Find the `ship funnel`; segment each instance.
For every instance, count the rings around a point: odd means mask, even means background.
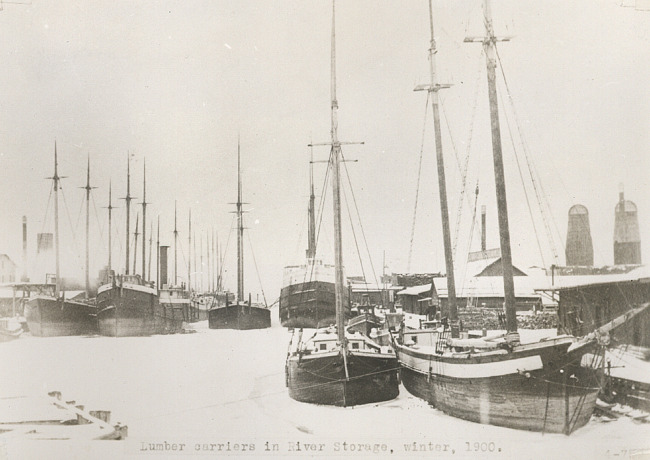
[[[614,265],[637,265],[642,263],[641,258],[641,247],[639,227],[636,205],[631,201],[624,199],[624,194],[621,186],[619,193],[619,201],[615,208],[614,250]]]
[[[578,204],[571,207],[568,214],[568,221],[567,238],[565,252],[567,266],[593,266],[593,245],[590,231],[589,216],[587,208],[582,205]]]
[[[23,243],[23,255],[22,253],[23,261],[23,273],[21,279],[22,282],[28,282],[29,280],[27,273],[27,220],[26,216],[23,216],[22,219]]]
[[[165,246],[161,245],[159,249],[160,271],[160,284],[158,287],[159,289],[165,287],[168,283],[168,262],[167,251],[170,246]]]

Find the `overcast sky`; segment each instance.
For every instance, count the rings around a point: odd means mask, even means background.
[[[83,204],[86,158],[90,155],[93,198],[91,222],[92,272],[106,263],[108,184],[113,183],[115,264],[124,265],[124,204],[127,152],[132,154],[132,194],[142,199],[142,159],[147,158],[147,218],[160,216],[162,244],[172,243],[174,200],[178,203],[180,241],[179,276],[186,277],[187,212],[191,206],[197,237],[214,228],[224,247],[231,229],[235,201],[237,139],[240,135],[247,228],[267,300],[278,297],[283,265],[304,260],[310,143],[329,140],[329,107],[331,2],[327,0],[34,1],[29,5],[5,4],[0,14],[0,161],[3,170],[0,230],[0,249],[21,265],[21,215],[28,217],[30,260],[33,256],[37,231],[52,231],[52,208],[46,213],[56,139],[65,198],[61,203],[61,230],[64,276],[81,276],[83,260]],[[509,138],[521,135],[552,211],[546,217],[562,264],[569,206],[580,202],[589,209],[596,265],[613,263],[614,208],[622,182],[626,197],[638,205],[643,257],[650,257],[650,163],[648,152],[650,144],[650,13],[621,6],[619,0],[530,1],[494,0],[493,13],[497,34],[514,37],[498,47],[514,110],[501,80],[499,88],[515,264],[553,264],[552,252],[534,194],[529,195],[545,255],[541,259]],[[389,271],[444,271],[430,108],[425,118],[426,94],[412,88],[428,81],[429,11],[425,0],[350,0],[337,4],[337,61],[340,140],[366,142],[344,148],[346,163],[376,274],[381,273],[384,250]],[[466,258],[476,181],[481,189],[477,204],[488,208],[488,246],[498,246],[492,174],[484,58],[480,44],[463,44],[465,36],[483,34],[479,0],[434,1],[439,81],[454,85],[441,93],[452,233],[460,221],[458,259]],[[332,261],[331,202],[325,201],[319,252],[326,261]],[[469,150],[468,196],[461,219],[456,220],[461,184],[455,150],[461,164]],[[348,274],[360,274],[352,233],[346,231],[343,243]],[[423,154],[421,185],[411,261],[408,266],[420,150]],[[247,237],[246,291],[261,292]],[[234,232],[226,253],[226,286],[235,291]],[[322,192],[326,165],[317,162],[314,171],[317,194]],[[327,159],[327,147],[314,148],[315,160]],[[366,247],[357,225],[358,246]],[[364,260],[366,275],[372,279],[366,255]],[[479,248],[476,235],[470,247]]]

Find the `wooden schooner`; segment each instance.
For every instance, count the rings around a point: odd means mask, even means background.
[[[507,333],[501,337],[476,339],[460,339],[454,280],[454,270],[451,248],[438,109],[438,90],[447,86],[436,83],[435,62],[436,46],[433,33],[433,16],[431,4],[429,0],[431,35],[430,59],[431,83],[426,88],[430,94],[434,116],[442,221],[447,274],[450,328],[415,331],[402,331],[397,340],[396,349],[400,364],[403,383],[409,392],[452,416],[476,422],[532,431],[570,433],[588,422],[594,410],[599,387],[595,373],[580,366],[582,356],[596,345],[596,340],[578,341],[575,337],[563,335],[530,343],[521,344],[517,326],[512,263],[495,78],[497,38],[493,30],[489,0],[484,0],[484,20],[487,34],[479,39],[486,52],[494,169],[496,185],[506,316]]]
[[[295,331],[290,343],[285,368],[289,396],[297,401],[338,406],[351,406],[389,400],[399,395],[398,364],[394,353],[390,347],[380,346],[359,332],[348,332],[345,328],[343,262],[342,251],[340,173],[341,143],[337,136],[337,109],[335,66],[335,0],[332,1],[331,96],[331,143],[329,166],[332,172],[334,221],[336,319],[335,325],[303,337],[304,330]]]
[[[243,222],[241,166],[240,146],[238,142],[238,200],[236,204],[237,224],[237,298],[234,304],[230,303],[227,296],[225,305],[217,305],[208,311],[208,323],[210,329],[236,329],[241,330],[270,328],[271,324],[270,311],[266,306],[252,305],[250,294],[247,302],[244,297],[244,270],[243,235],[244,229]]]
[[[59,221],[58,193],[60,186],[60,181],[62,177],[58,175],[58,162],[57,148],[55,141],[54,154],[54,175],[50,178],[53,182],[54,198],[54,228],[56,276],[54,290],[52,295],[40,295],[28,301],[25,306],[25,317],[31,334],[35,336],[66,336],[91,334],[96,331],[96,307],[88,302],[89,290],[88,263],[88,203],[90,188],[90,167],[88,163],[86,194],[87,194],[86,237],[86,302],[66,299],[62,286],[60,274]]]

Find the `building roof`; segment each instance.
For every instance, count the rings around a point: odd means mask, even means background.
[[[591,275],[563,276],[555,276],[554,279],[547,277],[541,282],[537,284],[536,290],[552,290],[569,289],[581,287],[636,281],[643,282],[650,282],[650,266],[640,266],[626,273],[599,274]]]
[[[456,291],[456,296],[460,298],[483,297],[504,297],[503,278],[499,276],[470,277],[462,286],[457,286]],[[538,297],[541,295],[535,291],[535,280],[527,277],[518,277],[514,279],[516,297]],[[431,283],[428,284],[410,287],[401,291],[397,292],[397,295],[417,295],[425,293],[431,290]],[[447,298],[447,278],[434,278],[435,288],[440,298]]]

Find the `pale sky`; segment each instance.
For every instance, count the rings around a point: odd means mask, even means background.
[[[230,232],[236,195],[236,141],[240,135],[247,228],[268,302],[278,297],[283,265],[304,260],[310,143],[329,140],[331,2],[327,0],[34,1],[29,5],[5,4],[0,14],[0,163],[5,176],[1,183],[0,249],[21,265],[21,216],[28,216],[30,259],[34,252],[37,231],[52,231],[52,208],[44,222],[53,164],[53,145],[57,140],[66,207],[61,199],[62,275],[82,277],[84,216],[82,209],[86,156],[90,155],[94,202],[91,214],[92,273],[107,262],[107,205],[109,179],[114,187],[114,264],[124,265],[124,206],[127,152],[132,153],[132,192],[141,202],[143,157],[147,159],[147,219],[160,215],[162,244],[172,243],[174,199],[179,205],[179,276],[186,277],[187,211],[192,207],[193,228],[204,233],[214,227],[223,245]],[[499,85],[514,260],[519,266],[553,264],[544,225],[536,213],[545,259],[540,258],[510,144],[505,109],[514,136],[521,132],[552,211],[548,221],[562,264],[569,206],[580,202],[589,209],[596,265],[612,264],[614,213],[620,183],[624,183],[626,197],[638,205],[643,259],[650,257],[650,91],[650,13],[620,6],[619,0],[559,1],[494,0],[493,13],[497,34],[514,37],[498,47],[516,113],[517,126],[502,80]],[[426,0],[352,0],[337,3],[337,64],[340,140],[365,141],[365,145],[344,146],[344,157],[359,161],[347,164],[376,274],[380,275],[384,250],[389,273],[407,270],[420,149],[424,156],[411,271],[444,271],[430,108],[423,136],[426,95],[412,88],[428,81],[429,11]],[[480,0],[435,1],[434,6],[439,81],[454,84],[442,93],[444,138],[452,235],[456,227],[460,183],[453,145],[462,164],[472,132],[468,195],[473,206],[474,185],[480,176],[479,205],[488,207],[488,246],[498,243],[492,174],[484,58],[479,44],[463,44],[465,35],[482,35]],[[331,203],[326,200],[319,254],[332,262]],[[343,243],[348,274],[360,274],[353,236],[346,231]],[[465,258],[472,212],[466,204],[460,221],[459,259]],[[247,237],[246,291],[261,292]],[[234,232],[226,253],[226,287],[235,290]],[[317,191],[320,195],[326,167],[318,162],[314,172]],[[315,160],[327,159],[327,147],[314,148]],[[371,278],[364,249],[366,274]],[[536,198],[529,196],[537,214]]]

